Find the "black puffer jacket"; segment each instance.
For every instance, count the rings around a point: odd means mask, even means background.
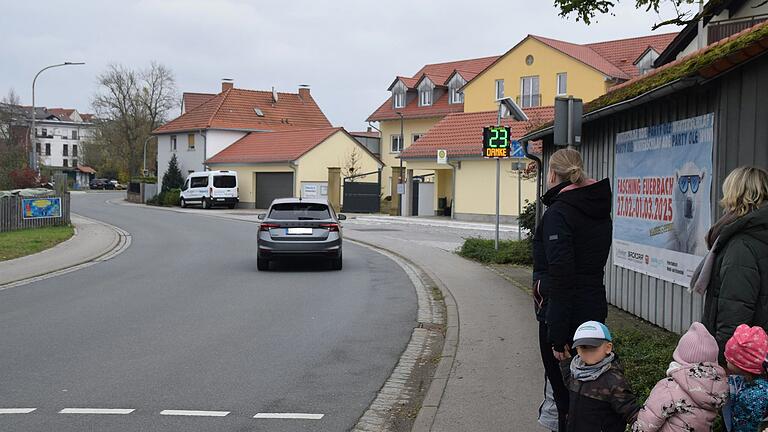
[[[549,331],[549,340],[559,352],[565,344],[569,343],[578,325],[590,320],[604,322],[607,316],[607,303],[604,282],[604,270],[610,249],[612,236],[612,222],[610,217],[612,198],[609,180],[605,179],[590,185],[563,191],[571,183],[565,182],[550,189],[541,199],[548,207],[534,235],[534,293],[537,309],[537,319],[546,321]]]
[[[768,206],[755,210],[727,225],[721,231],[714,252],[716,256],[705,298],[705,307],[702,322],[716,339],[720,347],[720,362],[724,363],[724,345],[733,334],[737,326],[744,323],[753,326],[760,326],[768,331]]]

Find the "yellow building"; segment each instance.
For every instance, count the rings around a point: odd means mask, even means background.
[[[535,36],[527,37],[472,78],[460,90],[464,97],[463,113],[454,112],[444,117],[402,154],[409,177],[430,172],[436,184],[425,189],[434,196],[430,207],[426,200],[407,198],[406,212],[419,215],[448,214],[459,220],[492,221],[495,214],[495,160],[482,159],[482,127],[497,124],[498,100],[510,96],[523,108],[531,121],[523,123],[504,118],[501,123],[512,128],[512,138],[519,138],[532,128],[552,120],[555,96],[571,95],[589,101],[606,93],[609,87],[641,74],[674,38],[675,33],[582,45]],[[536,198],[535,180],[519,175],[526,159],[502,160],[500,193],[502,198],[500,212],[502,220],[513,223],[517,218],[519,204]],[[447,164],[437,164],[437,150],[446,150],[448,158]],[[407,183],[410,196],[418,195],[422,185]],[[450,211],[441,211],[446,206]]]
[[[447,114],[464,112],[464,101],[459,89],[499,57],[489,57],[426,65],[411,77],[397,76],[388,89],[392,94],[377,110],[368,117],[368,122],[378,122],[381,133],[381,147],[380,157],[385,165],[382,181],[382,197],[397,196],[392,187],[394,171],[395,184],[398,178],[396,174],[400,164],[400,151],[407,148]],[[397,209],[396,199],[392,208]],[[401,143],[401,122],[403,139]]]
[[[374,173],[384,166],[380,160],[342,128],[319,128],[296,131],[280,131],[265,133],[252,132],[206,161],[206,165],[212,169],[236,171],[238,175],[240,207],[266,209],[273,199],[286,197],[325,198],[329,197],[329,168],[339,168],[347,175]],[[360,181],[377,182],[377,175],[361,176]]]
[[[676,33],[664,34],[581,45],[533,35],[528,36],[467,83],[462,89],[465,99],[464,112],[478,112],[495,110],[499,107],[496,101],[505,97],[511,97],[523,108],[553,105],[555,97],[570,95],[588,102],[606,93],[610,87],[640,75],[649,68],[653,61],[675,37]]]

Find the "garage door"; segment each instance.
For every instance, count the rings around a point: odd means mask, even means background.
[[[268,208],[272,201],[277,198],[293,197],[293,173],[256,173],[256,208],[263,209]]]

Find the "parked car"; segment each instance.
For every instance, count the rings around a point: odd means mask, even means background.
[[[113,185],[113,189],[118,190],[125,190],[126,188],[126,186],[121,184],[116,180],[113,179],[113,180],[108,181]]]
[[[269,270],[271,261],[287,258],[319,257],[328,259],[333,270],[341,270],[343,265],[342,254],[342,227],[340,222],[346,219],[345,215],[336,213],[326,200],[318,199],[285,198],[273,200],[266,214],[259,215],[260,222],[257,243],[257,267],[259,271]]]
[[[237,204],[239,200],[239,192],[237,174],[235,171],[220,170],[222,171],[209,171],[195,172],[188,175],[182,187],[180,195],[180,206],[185,207],[190,204],[194,203],[198,203],[205,209],[211,208],[218,205],[224,205],[230,208],[234,208]]]
[[[110,183],[109,179],[101,178],[90,180],[89,185],[90,189],[98,190],[115,189],[114,184]]]

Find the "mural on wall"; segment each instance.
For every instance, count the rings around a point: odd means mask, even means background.
[[[23,199],[22,203],[23,219],[29,219],[52,218],[62,217],[61,206],[61,198],[57,197],[53,197],[51,198],[43,198]]]
[[[696,267],[707,251],[705,237],[711,223],[711,193],[713,134],[713,113],[699,117],[638,129],[617,134],[616,145],[614,189],[614,234],[613,261],[615,265],[687,286]]]

